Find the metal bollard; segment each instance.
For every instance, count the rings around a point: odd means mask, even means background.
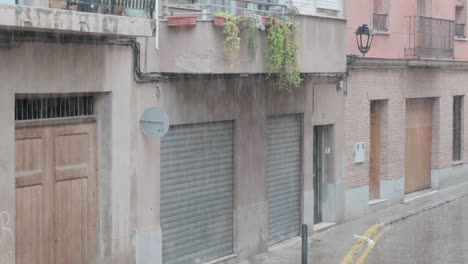
[[[303,224],[302,226],[302,230],[301,234],[302,238],[302,260],[301,264],[307,264],[308,248],[308,229],[307,225]]]

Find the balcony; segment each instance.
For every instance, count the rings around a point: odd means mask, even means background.
[[[36,31],[72,35],[89,35],[115,37],[148,37],[153,36],[155,27],[155,22],[152,18],[155,0],[42,0],[3,0],[0,5],[0,30],[11,31]]]
[[[166,15],[196,15],[200,20],[212,19],[216,12],[228,12],[237,15],[243,14],[244,12],[248,12],[261,15],[272,15],[276,14],[281,15],[287,14],[288,10],[287,11],[288,6],[280,3],[276,0],[258,0],[260,1],[252,0],[207,0],[166,0],[163,6],[165,16]]]
[[[387,32],[388,30],[388,14],[378,14],[374,13],[373,16],[373,28],[375,31],[382,32]]]
[[[162,2],[162,16],[158,34],[163,41],[159,41],[159,49],[165,51],[149,56],[148,64],[150,71],[162,72],[205,73],[213,74],[228,73],[262,74],[267,72],[266,57],[265,52],[268,46],[267,34],[270,28],[268,27],[269,19],[290,10],[288,6],[281,4],[284,0],[277,3],[273,1],[245,0],[194,0],[169,0]],[[345,71],[346,47],[346,20],[341,18],[308,15],[292,16],[292,20],[298,23],[295,38],[299,48],[297,55],[300,71],[304,73],[328,73]],[[225,51],[224,46],[226,35],[223,30],[223,26],[219,25],[214,17],[218,11],[228,12],[242,18],[245,11],[250,18],[260,16],[261,20],[254,34],[245,26],[240,29],[239,38],[240,38],[239,49],[235,58],[231,58]],[[191,17],[190,21],[183,21],[185,26],[176,25],[171,21],[171,17],[175,19],[187,17]]]
[[[465,23],[457,23],[459,22],[455,23],[455,37],[461,39],[462,39],[466,38],[465,31]]]
[[[416,58],[454,58],[454,52],[455,22],[451,20],[433,18],[429,17],[417,16],[419,17],[409,17],[409,31],[408,46],[405,50],[405,56]]]

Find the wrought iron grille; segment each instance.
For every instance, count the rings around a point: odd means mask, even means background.
[[[459,38],[465,38],[465,23],[455,23],[455,36]]]
[[[94,115],[94,100],[93,96],[72,96],[68,97],[52,97],[17,99],[15,101],[15,121],[32,120],[73,117],[88,116]]]
[[[454,96],[453,101],[453,161],[457,161],[461,160],[461,145],[462,125],[462,116],[463,100],[463,96]]]
[[[122,9],[130,10],[128,9],[139,10],[149,12],[152,17],[155,6],[155,0],[66,0],[67,9],[70,9],[79,11],[97,13],[118,14],[122,13]]]
[[[388,31],[388,15],[386,14],[378,14],[374,13],[373,16],[373,29],[377,31],[381,31],[385,32]]]
[[[455,26],[455,22],[451,20],[440,19],[428,17],[419,16],[417,17],[409,17],[409,39],[408,48],[405,48],[405,56],[423,58],[454,58],[454,46]]]
[[[275,0],[166,0],[163,4],[164,14],[169,15],[175,15],[179,14],[184,15],[197,15],[199,19],[211,19],[218,11],[227,12],[236,15],[240,15],[246,13],[257,15],[284,15],[294,11],[289,9],[293,7],[281,3],[285,1]]]

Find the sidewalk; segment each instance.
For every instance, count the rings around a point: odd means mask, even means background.
[[[464,182],[457,185],[451,186],[447,186],[446,188],[422,197],[398,204],[369,214],[363,218],[345,223],[329,230],[313,235],[309,237],[309,241],[308,264],[327,263],[340,263],[348,251],[358,241],[353,235],[361,235],[373,225],[379,223],[383,226],[397,222],[452,201],[457,200],[468,195],[468,182]],[[243,264],[300,264],[301,260],[301,243],[300,238],[294,238],[269,248],[269,252],[264,253],[239,263]]]

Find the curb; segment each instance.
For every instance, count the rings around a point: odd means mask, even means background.
[[[419,214],[427,211],[441,206],[452,202],[462,198],[468,196],[468,192],[463,192],[445,199],[439,200],[435,202],[428,204],[424,206],[408,212],[404,214],[391,218],[385,220],[381,222],[382,225],[374,232],[376,233],[382,228],[387,225],[396,223],[397,222],[402,221],[410,217],[415,216]]]

